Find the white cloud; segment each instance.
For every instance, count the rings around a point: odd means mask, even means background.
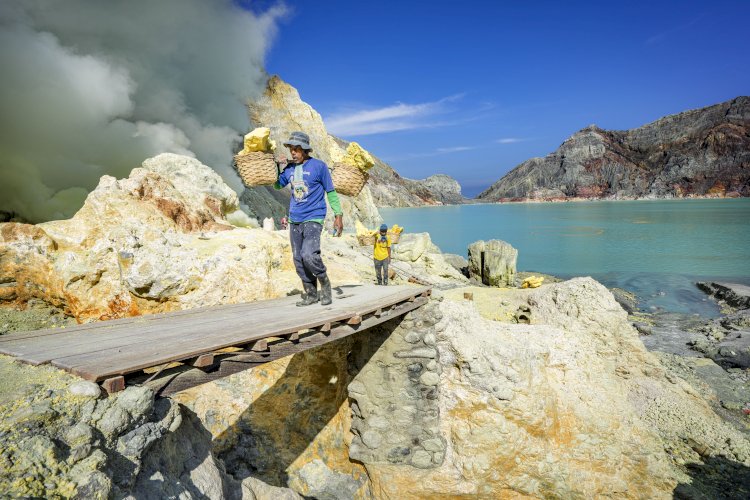
[[[393,105],[374,109],[350,110],[333,114],[324,119],[328,132],[342,137],[368,135],[420,128],[442,126],[449,123],[436,119],[437,116],[451,113],[447,103],[461,99],[463,94],[451,96],[432,102],[413,104],[398,103]]]
[[[506,137],[508,138],[502,138],[495,141],[496,143],[501,144],[512,144],[524,141],[528,139],[522,138]]]
[[[436,156],[473,150],[478,148],[467,146],[457,146],[455,147],[438,148],[435,150],[430,152],[416,153],[412,153],[399,157],[391,157],[383,158],[384,161],[392,162],[416,158],[432,157]]]
[[[454,147],[442,148],[437,148],[436,152],[442,154],[458,152],[466,151],[475,149],[474,147],[464,146],[458,146]]]

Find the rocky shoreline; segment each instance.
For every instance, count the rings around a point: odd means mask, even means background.
[[[691,314],[663,313],[646,313],[637,310],[637,305],[630,311],[632,320],[647,347],[659,356],[664,364],[675,370],[678,375],[687,380],[709,400],[716,411],[739,430],[750,435],[750,291],[747,286],[728,283],[700,282],[695,285],[718,303],[722,313],[720,317],[708,319]]]
[[[748,197],[750,195],[730,196],[722,196],[717,194],[711,195],[701,195],[692,194],[683,196],[655,196],[633,197],[625,196],[589,197],[547,197],[525,198],[520,197],[512,198],[502,198],[494,201],[490,201],[479,199],[470,199],[462,204],[495,204],[518,203],[575,203],[605,201],[653,201],[657,200],[662,201],[694,199],[697,200],[720,199],[732,199]]]

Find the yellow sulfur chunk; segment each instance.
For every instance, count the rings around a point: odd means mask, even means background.
[[[379,234],[379,229],[369,229],[364,226],[359,220],[355,220],[355,229],[358,236],[375,236]]]
[[[540,286],[544,280],[544,277],[529,276],[522,282],[521,288],[536,288]]]
[[[345,164],[355,166],[363,171],[369,170],[374,164],[374,158],[356,142],[351,142],[348,146],[345,155],[341,161]]]
[[[355,219],[355,226],[356,234],[359,235],[368,235],[372,232],[369,230],[357,219],[356,221]]]
[[[393,225],[390,230],[393,233],[399,234],[403,232],[403,228],[396,224],[393,224]]]
[[[273,152],[276,147],[274,140],[270,140],[270,129],[267,127],[259,127],[244,136],[244,149],[240,152],[243,154],[251,152]]]

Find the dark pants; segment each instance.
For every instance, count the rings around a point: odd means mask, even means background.
[[[389,260],[385,259],[381,260],[374,259],[375,272],[378,284],[388,284],[388,272]]]
[[[303,283],[316,285],[316,278],[326,273],[326,269],[321,256],[320,241],[322,229],[322,225],[315,222],[291,223],[290,238],[294,262],[297,273]]]

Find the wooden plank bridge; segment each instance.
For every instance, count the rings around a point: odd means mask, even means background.
[[[32,365],[50,364],[93,382],[99,383],[109,392],[121,391],[127,383],[148,384],[164,395],[222,377],[339,339],[402,315],[426,303],[431,293],[430,287],[402,285],[396,286],[347,285],[334,288],[334,301],[329,307],[316,304],[305,307],[295,307],[300,295],[277,299],[201,308],[93,323],[61,329],[41,330],[8,334],[0,337],[0,352]]]

